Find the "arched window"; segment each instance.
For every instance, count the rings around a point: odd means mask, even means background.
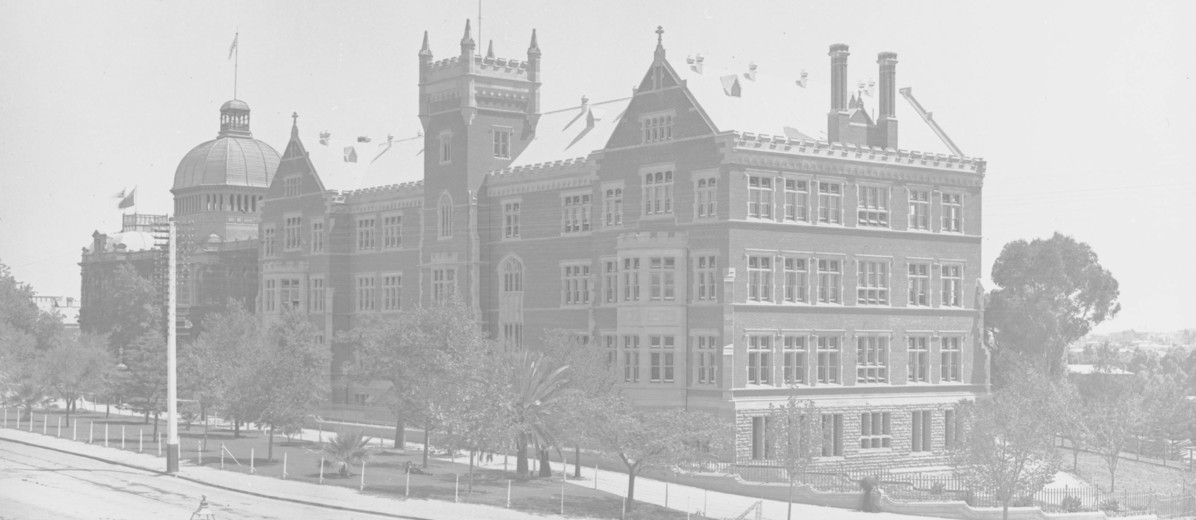
[[[499,316],[499,333],[504,345],[512,349],[522,348],[523,330],[523,276],[524,266],[518,257],[513,255],[506,258],[500,265],[498,270],[500,295]]]
[[[522,285],[523,265],[516,257],[511,257],[505,260],[500,268],[501,278],[501,291],[505,294],[515,292],[522,292]]]
[[[452,201],[451,196],[447,193],[443,193],[440,198],[438,206],[439,220],[439,238],[445,238],[452,237]]]

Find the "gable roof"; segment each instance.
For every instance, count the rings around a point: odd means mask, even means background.
[[[550,112],[542,113],[538,121],[533,139],[508,167],[512,169],[570,159],[585,158],[592,152],[604,148],[614,130],[624,114],[631,97],[589,104],[583,97],[583,104]]]
[[[314,132],[315,135],[305,138],[309,158],[316,173],[325,189],[345,192],[378,186],[397,184],[422,180],[424,164],[423,153],[424,140],[422,135],[398,139],[388,136],[359,136],[347,133],[341,134],[330,132]]]

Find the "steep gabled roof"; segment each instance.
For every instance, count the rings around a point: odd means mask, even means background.
[[[625,98],[597,103],[588,103],[583,99],[582,105],[544,113],[540,117],[533,140],[512,162],[508,168],[517,168],[563,160],[587,157],[591,152],[603,149],[625,111],[631,98]]]
[[[305,138],[308,154],[315,172],[326,190],[346,191],[422,180],[424,167],[423,152],[424,138],[420,135],[397,140],[382,134],[358,135],[327,132],[316,132],[314,136]]]

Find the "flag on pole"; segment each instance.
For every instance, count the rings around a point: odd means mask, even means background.
[[[233,57],[234,53],[237,49],[238,45],[239,33],[236,33],[234,39],[229,50],[228,58],[226,59],[230,59]]]
[[[135,197],[136,187],[125,195],[123,189],[120,195],[122,195],[120,203],[118,205],[118,209],[123,209],[131,207],[135,205]]]

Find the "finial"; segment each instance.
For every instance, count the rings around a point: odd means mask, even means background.
[[[421,48],[419,52],[419,56],[426,56],[431,57],[432,55],[429,44],[428,36],[428,32],[424,30],[423,40]]]
[[[470,20],[467,18],[464,33],[461,43],[463,46],[468,45],[473,45],[473,41],[471,35],[471,29]]]
[[[662,46],[662,39],[664,31],[662,26],[658,25],[658,26],[655,32],[657,34],[658,38],[658,46]]]
[[[529,54],[536,53],[534,54],[539,54],[540,50],[538,46],[537,35],[536,29],[533,27],[533,32],[531,38],[528,51]]]
[[[486,58],[491,59],[495,57],[493,49],[493,39],[489,40]]]
[[[298,134],[297,125],[297,120],[298,116],[297,112],[293,112],[292,117],[293,121],[292,132],[292,138],[297,138]]]

